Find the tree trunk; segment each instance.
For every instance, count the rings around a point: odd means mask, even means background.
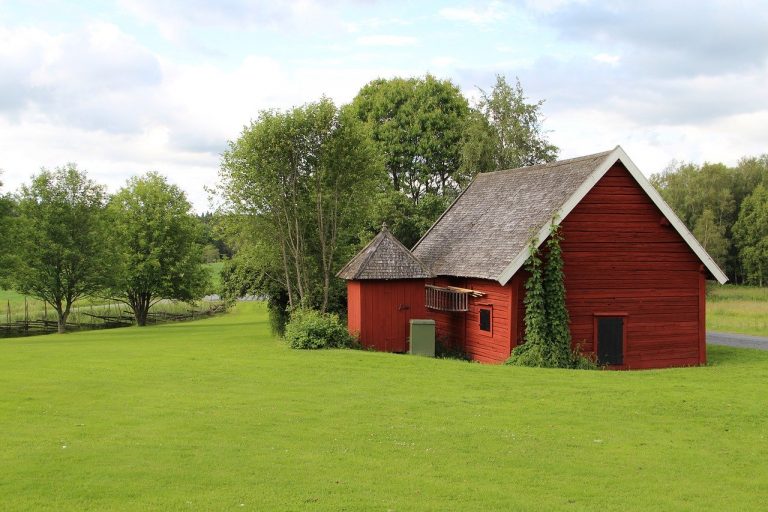
[[[391,176],[394,190],[396,191],[400,191],[400,185],[401,187],[398,170],[392,169],[391,172]]]
[[[135,317],[136,325],[140,327],[146,326],[151,300],[151,295],[146,293],[138,293],[134,294],[129,294],[129,301]]]
[[[147,319],[148,315],[148,309],[146,308],[142,308],[138,310],[137,310],[135,314],[137,326],[141,327],[146,326]]]
[[[57,313],[57,334],[64,334],[66,331],[66,324],[70,311],[70,303],[64,308],[59,300],[58,304],[52,304]]]
[[[61,312],[58,313],[57,332],[58,334],[62,334],[66,332],[66,321],[67,319],[65,315]]]
[[[283,264],[283,269],[288,298],[289,307],[293,309],[294,305],[293,292],[293,288],[291,283],[291,279],[290,272],[288,264],[288,260],[285,248],[285,243],[283,239],[280,244]]]

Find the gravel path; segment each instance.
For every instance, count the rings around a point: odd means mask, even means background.
[[[766,337],[753,336],[740,334],[715,332],[709,331],[707,334],[707,343],[721,345],[725,345],[734,347],[749,348],[764,350],[768,350],[768,338]]]

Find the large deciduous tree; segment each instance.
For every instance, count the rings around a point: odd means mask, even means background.
[[[729,167],[720,163],[705,163],[701,165],[673,162],[662,172],[651,177],[651,182],[733,281],[744,282],[747,278],[741,250],[736,242],[734,227],[746,199],[760,183],[768,184],[768,155],[741,159],[735,167]]]
[[[11,275],[13,267],[11,254],[14,246],[11,236],[12,231],[10,225],[14,202],[12,196],[0,193],[0,286],[6,286],[5,280]],[[0,180],[0,192],[2,188],[2,183]]]
[[[111,199],[110,206],[114,232],[116,236],[115,247],[121,258],[120,277],[114,288],[114,297],[125,303],[132,309],[138,326],[145,326],[151,305],[162,299],[189,301],[201,298],[208,284],[209,277],[202,263],[202,245],[203,227],[192,211],[192,206],[181,189],[175,185],[169,184],[165,178],[158,173],[150,172],[143,176],[131,178],[125,187],[118,191]]]
[[[242,230],[249,229],[257,247],[248,254],[262,261],[249,263],[251,267],[263,270],[266,278],[285,292],[289,307],[310,306],[325,310],[329,307],[334,289],[340,286],[332,276],[352,254],[358,245],[358,235],[367,222],[373,198],[383,191],[385,178],[382,166],[364,127],[348,109],[338,109],[329,99],[324,100],[286,111],[263,111],[255,121],[245,128],[238,139],[230,143],[222,158],[220,188],[230,214],[229,219]],[[264,291],[275,292],[271,285]]]
[[[711,209],[707,208],[698,218],[694,226],[693,233],[702,246],[721,268],[725,268],[726,260],[728,254],[729,242],[725,235],[725,226],[717,222],[715,215]]]
[[[752,193],[743,201],[737,222],[733,228],[734,235],[740,258],[745,271],[748,282],[761,286],[768,283],[768,189],[761,184],[756,187]]]
[[[431,75],[420,78],[377,79],[364,86],[353,100],[351,107],[356,116],[368,125],[372,137],[383,159],[393,189],[404,193],[416,204],[425,196],[431,194],[452,194],[467,182],[466,176],[460,176],[462,139],[470,110],[468,103],[457,86],[448,80],[440,80]]]
[[[22,186],[18,195],[18,210],[16,248],[18,264],[13,277],[16,289],[22,293],[29,294],[51,305],[58,315],[58,332],[63,334],[73,303],[80,298],[100,292],[111,282],[114,274],[114,253],[109,243],[109,227],[106,217],[107,198],[104,187],[97,184],[72,163],[53,171],[43,170],[33,177],[30,184]]]
[[[366,123],[387,170],[393,192],[381,196],[375,226],[385,221],[393,227],[393,233],[407,245],[415,242],[477,173],[550,161],[556,159],[558,148],[548,142],[542,126],[541,102],[528,104],[519,81],[513,89],[501,75],[489,94],[480,89],[480,99],[474,109],[453,82],[427,75],[422,78],[377,79],[364,86],[353,100],[351,107],[357,117]],[[405,205],[398,194],[404,195],[414,206]]]

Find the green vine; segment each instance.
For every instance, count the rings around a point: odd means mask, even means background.
[[[559,226],[553,223],[550,230],[550,235],[546,243],[548,253],[544,270],[543,285],[545,297],[545,304],[547,324],[547,333],[551,347],[550,352],[550,360],[551,366],[563,368],[570,367],[572,358],[571,337],[569,326],[570,322],[569,313],[566,304],[566,293],[563,268],[564,264],[560,244],[562,237]]]
[[[542,263],[542,259],[535,239],[531,240],[529,248],[530,255],[525,268],[530,276],[525,284],[526,294],[524,299],[525,311],[525,342],[515,348],[506,363],[510,365],[555,368],[591,368],[595,366],[593,362],[571,347],[570,320],[566,302],[566,294],[563,257],[560,245],[562,238],[559,227],[553,219],[546,245],[547,252],[546,261]]]

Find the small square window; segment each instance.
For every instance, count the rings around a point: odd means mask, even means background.
[[[491,332],[491,324],[492,318],[491,313],[491,309],[485,308],[481,308],[479,312],[480,324],[480,330],[482,331]]]

